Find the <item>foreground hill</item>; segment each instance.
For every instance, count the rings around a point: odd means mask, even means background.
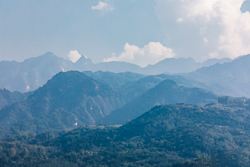
[[[248,85],[250,84],[250,70],[249,66],[250,60],[250,55],[246,55],[238,58],[230,62],[222,64],[217,64],[209,67],[205,67],[188,74],[184,75],[192,80],[195,80],[204,83],[206,88],[216,93],[221,95],[242,96],[250,97],[250,89]]]
[[[109,115],[102,120],[99,121],[99,123],[104,124],[123,124],[139,116],[151,108],[156,105],[165,104],[185,103],[196,104],[204,104],[214,102],[217,100],[217,96],[210,92],[208,92],[202,89],[185,87],[177,85],[174,81],[168,79],[163,81],[159,84],[145,93],[135,99],[121,108],[114,111]]]
[[[72,128],[81,125],[92,125],[96,123],[96,121],[110,114],[114,110],[120,107],[124,104],[120,97],[116,95],[110,87],[104,84],[98,82],[80,72],[71,71],[66,73],[61,72],[56,75],[43,86],[37,90],[24,101],[6,107],[0,110],[0,128],[3,128],[0,132],[4,134],[8,127],[13,127],[12,129],[23,131],[41,132],[45,130],[54,129],[59,129]]]
[[[156,106],[139,117],[120,127],[107,127],[103,126],[83,127],[67,132],[63,132],[53,139],[49,133],[40,134],[28,141],[21,142],[0,142],[2,148],[0,161],[2,165],[8,165],[47,166],[51,165],[56,166],[119,166],[123,167],[128,166],[187,166],[192,167],[205,165],[212,167],[246,167],[250,165],[250,144],[249,146],[250,138],[250,123],[250,112],[244,108],[231,108],[220,105],[211,105],[203,107],[195,105],[178,104],[172,105]]]

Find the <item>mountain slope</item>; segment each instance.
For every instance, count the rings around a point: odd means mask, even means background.
[[[119,62],[114,61],[110,62],[103,62],[95,64],[95,66],[93,70],[91,71],[99,71],[99,70],[104,71],[115,72],[115,73],[128,72],[126,71],[137,73],[142,73],[142,68],[140,66],[133,64],[125,62]]]
[[[113,112],[102,120],[99,121],[99,123],[104,124],[123,124],[139,116],[151,108],[156,105],[165,104],[185,103],[198,104],[203,104],[207,103],[214,102],[218,99],[217,98],[213,93],[204,91],[204,90],[197,88],[191,88],[179,86],[173,81],[168,79],[163,81],[159,84],[142,95],[138,97],[132,101],[121,108]]]
[[[31,93],[31,92],[26,93],[22,93],[15,91],[16,92],[11,92],[8,90],[4,89],[0,89],[0,109],[6,106],[14,103],[17,102],[25,100]]]
[[[149,74],[154,75],[165,73],[186,73],[194,71],[202,67],[205,67],[213,65],[218,63],[221,64],[232,61],[232,60],[228,58],[222,59],[209,59],[206,61],[202,63],[197,62],[192,58],[167,58],[159,62],[154,65],[149,65],[143,69],[143,73],[145,74]]]
[[[194,164],[199,164],[196,158],[200,157],[199,160],[201,164],[207,164],[204,162],[209,162],[209,166],[220,167],[230,166],[239,167],[245,167],[249,166],[250,148],[249,144],[250,138],[249,134],[250,130],[249,121],[250,115],[249,111],[243,108],[231,108],[220,105],[202,106],[181,104],[156,106],[130,122],[118,128],[114,127],[95,126],[93,127],[83,127],[64,133],[53,139],[48,140],[45,138],[46,134],[37,135],[30,146],[30,152],[34,152],[33,147],[37,146],[49,151],[37,152],[37,154],[32,154],[36,163],[43,164],[48,164],[52,161],[65,162],[69,162],[73,165],[80,166],[146,166],[173,166],[182,166],[183,162],[188,161],[186,165],[191,163],[191,159]],[[19,163],[30,162],[28,158],[24,157],[24,161],[19,161]],[[5,146],[2,152],[7,152],[7,146]],[[2,145],[10,145],[10,143],[2,143]],[[9,157],[14,160],[19,159]],[[18,161],[13,162],[18,164]],[[44,156],[37,156],[42,154]]]
[[[246,55],[238,58],[230,62],[222,64],[218,64],[208,67],[204,67],[191,73],[184,75],[187,77],[192,80],[196,80],[196,81],[204,83],[205,87],[210,90],[214,91],[216,93],[221,95],[242,96],[250,97],[250,90],[248,85],[250,84],[250,70],[249,66],[250,60],[250,55]]]
[[[37,90],[24,101],[11,105],[0,110],[0,127],[8,127],[13,126],[17,129],[38,132],[50,129],[59,129],[72,128],[81,125],[92,125],[96,123],[96,121],[110,114],[114,110],[120,107],[124,104],[119,95],[118,97],[109,86],[98,82],[87,76],[79,72],[74,71],[64,72],[66,73],[61,72],[56,75],[43,86]]]
[[[96,80],[97,81],[104,83],[108,85],[114,89],[115,90],[119,92],[121,87],[127,83],[139,80],[140,79],[145,77],[146,76],[141,74],[129,72],[118,73],[108,72],[99,71],[95,72],[88,71],[84,71],[83,73],[88,76]]]
[[[150,75],[135,81],[129,82],[120,87],[120,91],[124,97],[127,101],[131,101],[135,98],[140,96],[145,93],[150,89],[151,89],[163,81],[167,79],[173,80],[174,81],[179,85],[189,87],[203,87],[205,86],[201,83],[194,81],[193,81],[182,76],[174,75],[161,74],[159,75]]]
[[[177,58],[179,59],[173,58],[167,58],[163,60],[154,65],[149,65],[144,69],[144,73],[151,74],[151,75],[153,74],[170,73],[179,73],[195,71],[197,69],[201,66],[201,64],[196,62],[194,59],[190,58]]]
[[[56,56],[52,53],[49,52],[39,57],[27,59],[23,62],[20,63],[16,62],[0,62],[0,75],[1,79],[0,82],[0,86],[1,88],[5,88],[11,91],[19,91],[21,92],[32,91],[36,89],[46,83],[52,76],[61,71],[62,71],[66,70],[70,68],[71,61],[67,60],[65,60]]]
[[[213,58],[214,59],[209,59],[205,61],[202,63],[202,67],[207,67],[217,64],[217,63],[222,64],[233,61],[232,59],[228,58],[219,59]]]

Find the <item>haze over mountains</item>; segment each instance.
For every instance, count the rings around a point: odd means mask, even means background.
[[[250,167],[250,15],[250,0],[128,0],[124,1],[108,0],[65,1],[55,0],[36,1],[32,0],[2,1],[0,3],[0,135],[0,167]]]
[[[150,65],[144,68],[142,68],[136,65],[124,62],[106,62],[94,64],[91,60],[83,56],[75,63],[69,60],[61,58],[56,56],[53,53],[49,52],[45,54],[34,58],[27,59],[23,62],[9,61],[4,61],[0,62],[0,88],[5,88],[11,91],[18,91],[23,92],[32,91],[38,88],[47,82],[51,78],[56,74],[61,71],[77,70],[78,71],[108,71],[117,73],[130,71],[131,72],[144,74],[148,75],[149,74],[176,73],[184,73],[193,71],[201,67],[205,66],[209,66],[217,63],[221,63],[233,61],[230,59],[212,59],[202,63],[195,62],[191,57],[187,59],[183,58],[176,59],[174,58],[166,59],[154,65]]]
[[[152,78],[146,82],[144,82],[145,88],[137,91],[138,84],[131,85],[125,88],[122,86],[128,83],[136,83],[135,79],[131,78],[133,73],[125,73],[121,76],[118,74],[114,74],[113,78],[118,75],[117,80],[123,78],[125,83],[115,90],[106,84],[97,81],[80,72],[74,71],[70,71],[68,72],[61,72],[57,74],[42,87],[33,92],[26,100],[17,102],[5,107],[0,110],[0,133],[2,137],[13,133],[10,129],[15,129],[19,131],[33,132],[38,133],[48,130],[56,129],[61,130],[69,128],[73,128],[84,125],[107,124],[122,124],[137,117],[155,105],[160,104],[181,103],[204,104],[214,102],[217,100],[217,96],[211,93],[201,89],[195,88],[180,87],[172,80],[162,78],[163,81],[159,83]],[[150,82],[156,82],[155,85],[148,86]],[[140,75],[134,77],[140,82]],[[123,93],[128,92],[133,93],[134,95]],[[104,119],[110,114],[110,118]],[[111,114],[115,111],[114,115]]]
[[[234,60],[224,59],[219,60],[213,59],[203,63],[204,67],[198,69],[200,64],[191,59],[166,59],[154,65],[143,68],[132,64],[121,62],[95,63],[83,56],[75,63],[58,57],[49,52],[45,55],[19,63],[15,62],[0,62],[1,68],[8,71],[2,73],[1,84],[6,84],[8,88],[19,89],[23,91],[34,90],[24,93],[10,91],[6,89],[0,89],[0,164],[7,166],[66,166],[154,166],[185,167],[208,166],[215,167],[222,166],[246,167],[250,165],[249,143],[250,139],[249,134],[250,103],[248,86],[250,78],[250,70],[248,65],[250,61],[250,54]],[[221,95],[246,96],[241,98],[225,96],[220,98]],[[138,73],[130,72],[138,69]],[[113,70],[118,73],[110,72]]]
[[[75,63],[58,57],[51,53],[19,63],[15,62],[0,62],[0,68],[8,72],[1,71],[1,84],[13,89],[19,89],[23,91],[34,90],[24,93],[10,91],[6,89],[0,89],[0,157],[0,163],[9,166],[16,164],[23,166],[46,166],[50,165],[57,166],[116,166],[173,166],[219,166],[223,167],[232,164],[237,167],[249,166],[250,162],[249,145],[249,115],[250,104],[249,93],[250,73],[248,65],[250,61],[250,54],[234,60],[224,59],[219,60],[213,59],[204,62],[202,68],[198,69],[201,65],[192,59],[166,59],[156,64],[142,68],[132,64],[121,62],[95,63],[83,56]],[[229,98],[229,96],[247,96],[239,98],[235,97]],[[204,158],[194,159],[201,156]]]
[[[222,64],[216,64],[212,66],[208,67],[204,67],[193,72],[183,75],[188,78],[205,84],[206,89],[210,90],[220,95],[242,96],[250,97],[250,91],[249,87],[250,81],[250,70],[249,66],[250,60],[250,55],[245,55],[247,56],[242,56],[230,62]]]

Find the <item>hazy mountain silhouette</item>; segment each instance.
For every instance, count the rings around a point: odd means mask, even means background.
[[[178,73],[184,73],[193,71],[203,66],[201,63],[196,62],[191,58],[180,58],[176,59],[174,58],[166,59],[154,65],[150,65],[144,68],[142,68],[137,65],[125,62],[112,62],[92,63],[91,59],[82,56],[77,62],[73,63],[72,61],[55,56],[53,53],[49,52],[45,54],[37,57],[30,58],[22,62],[10,61],[4,61],[0,62],[0,88],[5,88],[11,91],[18,91],[23,92],[32,91],[42,86],[53,76],[57,73],[61,71],[68,71],[72,70],[83,71],[93,71],[93,72],[101,70],[104,71],[108,71],[117,73],[122,72],[131,72],[145,74]],[[214,63],[222,63],[230,59],[222,59],[220,60],[214,59],[204,64],[204,66],[211,65]]]
[[[195,80],[204,83],[205,87],[206,88],[213,91],[218,94],[223,95],[239,96],[243,96],[250,97],[250,90],[249,86],[250,82],[250,70],[249,66],[250,60],[250,55],[245,55],[247,56],[242,56],[230,62],[222,64],[216,64],[212,66],[208,67],[204,67],[193,72],[188,74],[184,75],[192,80]]]
[[[222,59],[210,59],[202,63],[197,62],[192,58],[167,58],[159,62],[154,65],[149,65],[143,69],[143,73],[148,74],[157,75],[155,74],[170,73],[186,73],[194,71],[202,67],[205,67],[213,65],[217,63],[223,64],[223,63],[232,61],[232,60],[228,58]]]
[[[10,62],[0,62],[0,75],[1,79],[0,82],[0,86],[1,88],[5,88],[11,91],[15,91],[15,90],[23,92],[34,90],[46,83],[53,76],[57,73],[61,71],[65,71],[69,69],[70,69],[71,61],[55,56],[53,53],[47,52],[49,53],[44,54],[44,55],[33,58],[31,58],[19,63],[14,61]]]

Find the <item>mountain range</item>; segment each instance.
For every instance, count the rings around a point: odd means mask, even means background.
[[[208,67],[204,67],[193,72],[185,74],[182,75],[185,76],[185,77],[195,81],[203,83],[203,84],[205,84],[200,86],[204,88],[212,91],[219,95],[223,95],[240,96],[250,97],[250,90],[249,86],[250,82],[250,70],[249,66],[250,60],[250,55],[245,55],[247,56],[242,56],[233,60],[232,62],[228,62],[223,64],[216,64],[212,66]]]
[[[23,92],[32,91],[42,86],[51,78],[56,74],[61,71],[68,71],[72,70],[83,71],[108,71],[117,73],[122,72],[131,72],[144,74],[148,75],[149,74],[174,73],[184,73],[193,71],[201,67],[205,66],[209,66],[218,63],[222,63],[232,61],[231,59],[212,59],[202,63],[195,62],[192,58],[184,59],[186,58],[174,58],[166,59],[154,65],[150,65],[144,68],[142,68],[136,65],[124,62],[111,62],[93,63],[90,59],[83,56],[76,62],[74,64],[72,61],[58,57],[52,53],[50,52],[45,54],[34,58],[30,58],[22,62],[10,61],[4,61],[0,62],[0,88],[5,88],[11,91],[16,91]]]
[[[157,85],[161,82],[167,79],[173,80],[174,81],[179,85],[189,87],[205,87],[205,85],[199,82],[191,80],[179,75],[170,75],[166,74],[154,75],[146,75],[129,72],[121,73],[116,73],[99,71],[95,72],[88,71],[84,71],[83,73],[88,76],[100,82],[108,85],[115,91],[123,96],[126,100],[128,102],[132,100],[136,97],[141,95]]]
[[[217,96],[210,92],[197,88],[193,88],[185,87],[177,85],[173,80],[166,79],[145,93],[129,102],[125,106],[114,111],[98,123],[105,124],[124,124],[131,120],[132,120],[139,116],[148,110],[156,105],[169,104],[181,103],[194,104],[205,104],[217,102]]]
[[[136,65],[120,62],[99,63],[95,64],[89,59],[83,56],[75,63],[58,57],[49,52],[48,54],[19,63],[15,62],[1,62],[0,67],[6,74],[0,82],[8,85],[8,88],[20,86],[29,92],[23,93],[0,88],[0,166],[37,166],[41,167],[58,166],[131,166],[196,167],[200,166],[219,167],[231,166],[238,167],[247,167],[250,163],[250,135],[250,111],[250,101],[249,96],[250,70],[248,66],[250,59],[250,55],[240,57],[229,62],[225,59],[216,64],[220,60],[212,59],[204,63],[204,67],[195,70],[197,63],[191,59],[168,59],[158,63],[154,66],[139,69],[141,73],[122,72],[128,68],[137,69]],[[148,75],[167,69],[177,72],[181,65],[189,73]],[[110,72],[120,66],[118,73]],[[189,66],[185,66],[185,62],[190,62]],[[46,83],[36,89],[42,82]],[[247,96],[239,98],[230,96]],[[1,71],[1,75],[5,74]]]
[[[100,72],[94,73],[85,71],[100,81],[95,80],[81,72],[73,71],[68,72],[60,72],[50,79],[46,84],[30,94],[26,100],[21,100],[6,106],[0,110],[0,137],[4,137],[5,135],[14,134],[18,132],[26,131],[37,133],[52,129],[56,129],[60,130],[73,128],[85,125],[108,124],[123,124],[135,118],[155,105],[161,104],[180,103],[205,104],[217,101],[217,96],[210,92],[197,88],[192,88],[180,86],[170,79],[166,79],[168,75],[159,76],[148,78],[142,81],[142,75],[131,73],[124,73],[116,74],[108,72]],[[120,82],[120,86],[114,89],[106,83],[114,81],[113,77]],[[144,88],[137,90],[140,87]]]

